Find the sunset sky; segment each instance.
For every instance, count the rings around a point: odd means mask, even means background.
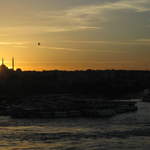
[[[44,70],[59,69],[63,70],[86,69],[139,69],[150,69],[150,0],[0,0],[0,57],[4,57],[6,65],[11,66],[11,57],[14,56],[16,60],[16,67],[20,67],[24,70]],[[38,46],[38,42],[40,42],[41,46]]]

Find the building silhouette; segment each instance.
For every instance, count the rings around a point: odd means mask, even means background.
[[[15,66],[13,65],[15,65],[15,61],[13,57],[12,60],[12,68],[8,68],[5,64],[4,62],[4,58],[2,58],[2,62],[0,66],[0,72],[7,72],[14,71]]]

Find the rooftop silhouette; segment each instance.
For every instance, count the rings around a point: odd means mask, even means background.
[[[0,72],[6,73],[5,72],[15,71],[14,68],[15,61],[13,57],[12,60],[12,68],[8,68],[5,64],[4,62],[4,58],[2,58],[2,62],[0,66]]]

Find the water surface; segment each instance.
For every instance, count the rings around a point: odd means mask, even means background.
[[[150,146],[150,103],[139,102],[138,105],[139,110],[134,113],[130,113],[119,115],[110,119],[87,119],[83,118],[69,119],[56,119],[44,120],[38,119],[32,120],[16,119],[12,119],[8,117],[0,117],[0,150],[110,150],[108,149],[115,150],[121,150],[119,149],[126,150],[149,150]]]

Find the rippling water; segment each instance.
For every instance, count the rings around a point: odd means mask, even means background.
[[[84,118],[76,119],[62,119],[40,120],[18,120],[5,117],[0,117],[0,150],[110,150],[121,150],[119,149],[126,150],[150,150],[150,103],[139,102],[138,105],[139,110],[134,113],[123,114],[106,120],[102,119],[82,119]]]

